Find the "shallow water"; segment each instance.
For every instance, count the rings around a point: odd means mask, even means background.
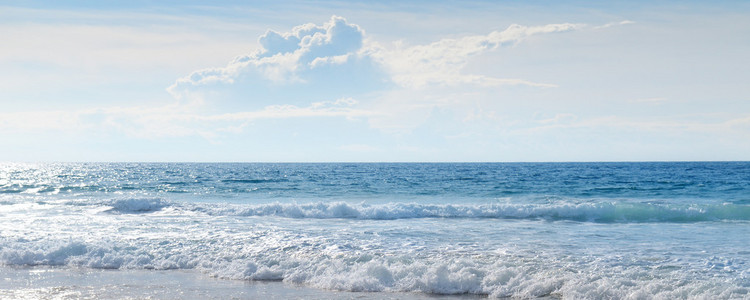
[[[393,299],[416,300],[467,300],[484,298],[476,295],[445,295],[414,293],[364,293],[322,290],[296,285],[291,285],[276,281],[248,281],[219,279],[206,276],[199,272],[187,270],[173,271],[139,270],[110,270],[75,268],[45,267],[2,267],[0,271],[0,298],[7,299],[280,299]]]
[[[75,292],[84,297],[102,298],[99,290],[115,290],[110,298],[131,297],[173,298],[165,290],[181,290],[185,297],[252,298],[264,293],[279,293],[299,298],[420,297],[448,295],[537,298],[750,298],[750,162],[718,163],[413,164],[2,164],[0,170],[0,261],[5,279],[0,294],[13,297],[29,293],[46,297]],[[48,274],[53,280],[32,280],[36,274]],[[167,288],[148,284],[155,281],[171,286]],[[26,284],[12,278],[27,278]]]

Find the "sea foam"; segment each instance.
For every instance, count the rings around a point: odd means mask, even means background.
[[[353,253],[331,257],[322,253],[311,255],[298,252],[273,252],[269,249],[252,253],[239,248],[224,251],[219,247],[188,245],[178,248],[165,249],[146,244],[121,247],[90,242],[70,241],[66,243],[55,242],[45,246],[32,243],[12,243],[0,248],[0,261],[5,265],[63,265],[110,269],[196,269],[220,278],[244,280],[276,280],[330,290],[365,292],[417,292],[437,294],[472,294],[503,298],[509,297],[518,298],[557,297],[581,299],[619,298],[745,298],[750,296],[747,271],[743,271],[734,279],[723,277],[695,280],[701,275],[683,271],[678,268],[658,270],[634,265],[606,266],[596,259],[586,259],[574,265],[546,257],[526,258],[518,260],[506,256],[467,258],[454,258],[439,256],[406,256],[396,257],[364,255]]]
[[[104,204],[112,208],[107,211],[111,212],[124,213],[141,213],[157,211],[165,207],[170,205],[170,203],[160,198],[123,198],[106,201]]]
[[[696,204],[688,205],[641,203],[619,203],[613,202],[534,204],[509,203],[505,204],[439,204],[393,203],[375,205],[340,202],[318,202],[301,204],[293,203],[278,203],[251,205],[197,206],[193,208],[214,215],[250,216],[275,216],[293,218],[307,218],[326,219],[330,218],[387,220],[421,218],[482,218],[563,220],[606,223],[615,222],[692,222],[725,220],[732,221],[750,221],[750,206],[738,204]]]

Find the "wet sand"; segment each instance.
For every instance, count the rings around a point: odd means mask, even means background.
[[[216,279],[196,271],[186,270],[108,270],[60,267],[0,267],[0,298],[5,299],[409,299],[478,299],[486,297],[475,295],[438,295],[414,293],[388,293],[344,292],[323,290],[288,284],[276,281],[247,281]]]

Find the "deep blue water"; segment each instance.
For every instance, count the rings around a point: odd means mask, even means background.
[[[644,163],[345,163],[282,164],[262,163],[77,163],[6,165],[5,172],[0,173],[0,193],[20,193],[38,190],[37,194],[52,193],[68,194],[125,192],[135,190],[145,193],[181,193],[195,195],[242,197],[251,201],[255,198],[354,198],[399,200],[403,198],[483,198],[526,197],[530,199],[563,198],[610,198],[720,201],[737,204],[750,203],[750,162],[648,162]]]

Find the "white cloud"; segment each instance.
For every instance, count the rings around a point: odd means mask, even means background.
[[[347,62],[351,55],[347,54],[348,55],[343,55],[327,57],[316,57],[313,61],[309,63],[310,68],[315,68],[326,64],[339,65],[343,64]]]
[[[609,23],[599,26],[595,26],[594,29],[603,29],[615,26],[619,26],[631,24],[634,24],[635,22],[629,20],[626,20],[618,22],[613,22]]]
[[[233,84],[256,84],[260,81],[281,84],[308,83],[316,78],[333,76],[318,69],[324,66],[340,67],[345,74],[337,73],[337,80],[346,80],[351,76],[372,78],[378,75],[367,75],[366,72],[378,72],[383,68],[388,74],[388,79],[405,88],[421,88],[431,84],[455,86],[462,85],[471,85],[483,87],[505,85],[523,85],[539,87],[556,87],[549,83],[538,83],[522,79],[497,78],[474,74],[464,74],[461,70],[471,58],[502,46],[512,46],[533,35],[574,30],[583,25],[569,23],[534,26],[513,25],[502,31],[494,31],[486,35],[469,36],[458,39],[444,39],[430,44],[388,49],[373,41],[367,40],[363,29],[341,17],[334,16],[323,25],[307,24],[295,27],[291,31],[282,33],[270,30],[258,39],[263,49],[255,53],[238,57],[225,67],[200,70],[178,80],[167,90],[177,97],[183,96],[187,90],[216,83]],[[357,63],[371,66],[370,70],[359,67],[348,69],[343,65]],[[242,83],[235,83],[242,76],[246,76]]]
[[[585,25],[567,23],[538,26],[511,25],[505,30],[453,39],[443,39],[429,44],[410,46],[397,45],[392,50],[366,38],[365,30],[341,17],[333,16],[324,25],[304,24],[285,32],[269,30],[259,38],[260,50],[252,54],[237,57],[224,67],[199,70],[177,80],[168,90],[178,99],[187,95],[196,96],[187,101],[156,107],[119,107],[60,112],[34,112],[4,116],[0,125],[0,130],[31,130],[64,128],[82,130],[110,128],[134,137],[151,138],[170,136],[201,136],[211,139],[225,132],[239,132],[253,120],[313,117],[337,117],[351,119],[366,118],[370,127],[399,134],[409,131],[430,119],[435,107],[447,108],[458,116],[454,121],[467,122],[500,118],[494,109],[484,108],[481,100],[472,100],[474,89],[510,85],[537,87],[556,87],[549,83],[539,83],[522,79],[500,78],[464,73],[463,68],[473,58],[503,46],[513,46],[534,35],[577,30]],[[260,105],[238,109],[214,109],[213,92],[220,85],[241,91],[242,100],[255,102]],[[378,80],[381,70],[394,85],[371,94],[371,90],[356,84]],[[334,95],[322,98],[338,100],[320,101],[325,84]],[[354,100],[350,95],[365,92],[364,103]],[[45,121],[23,123],[29,119],[38,119]],[[300,85],[310,88],[298,93]],[[146,35],[148,41],[159,37]],[[273,90],[273,85],[281,85],[280,89]],[[341,92],[351,87],[351,93]],[[433,85],[436,89],[422,89]]]
[[[567,23],[538,26],[511,25],[504,30],[454,39],[444,39],[425,45],[405,46],[400,43],[389,49],[367,38],[363,29],[341,17],[333,16],[323,25],[307,24],[297,26],[286,32],[268,31],[259,38],[260,50],[254,53],[237,57],[224,67],[199,70],[178,80],[167,90],[178,99],[187,98],[196,103],[243,103],[256,109],[208,116],[203,119],[240,121],[249,119],[321,116],[365,117],[372,128],[398,134],[407,133],[427,120],[435,107],[454,107],[464,120],[475,110],[483,111],[483,115],[493,115],[494,111],[479,107],[464,109],[467,99],[475,98],[469,90],[507,86],[526,86],[534,88],[557,87],[552,83],[541,83],[519,78],[502,78],[466,73],[463,69],[469,61],[482,54],[504,46],[513,46],[535,35],[575,30],[585,25]],[[321,95],[328,99],[356,97],[365,101],[342,106],[323,107],[315,98]]]
[[[362,47],[364,32],[359,26],[348,23],[343,17],[333,16],[330,20],[321,26],[313,24],[307,24],[295,27],[290,32],[282,33],[270,30],[259,38],[259,42],[263,48],[255,53],[237,57],[224,68],[213,68],[196,71],[185,77],[178,79],[176,83],[169,87],[167,91],[180,98],[186,89],[193,87],[217,83],[234,83],[240,76],[251,74],[250,79],[255,80],[265,80],[274,83],[297,83],[306,81],[300,73],[313,70],[323,65],[342,64],[348,61]]]
[[[486,35],[469,36],[458,39],[445,39],[426,45],[420,45],[392,50],[382,49],[373,53],[382,64],[386,66],[392,75],[394,81],[405,87],[414,88],[420,88],[431,84],[446,85],[453,85],[472,84],[482,86],[511,85],[525,85],[543,87],[554,87],[554,84],[536,83],[520,79],[509,79],[495,78],[471,74],[462,74],[462,69],[472,57],[497,48],[501,46],[512,46],[533,35],[574,30],[583,26],[578,24],[563,23],[528,27],[515,24],[502,31],[494,31]]]

